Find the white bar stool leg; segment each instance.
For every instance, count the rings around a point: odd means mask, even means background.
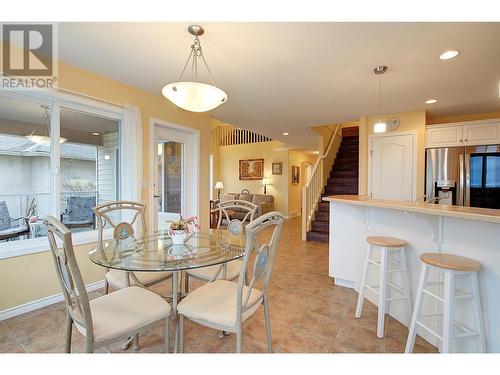
[[[386,247],[382,247],[380,254],[380,265],[379,288],[379,301],[378,312],[377,335],[380,339],[384,337],[384,328],[386,308],[387,277],[388,251]]]
[[[486,353],[486,343],[484,327],[480,298],[480,296],[477,272],[471,272],[470,274],[472,289],[473,299],[474,324],[477,331],[479,335],[479,352]]]
[[[413,308],[412,309],[411,291],[411,287],[410,276],[408,271],[408,267],[406,258],[405,249],[403,246],[401,249],[400,247],[400,258],[401,268],[403,271],[403,276],[402,274],[403,281],[404,291],[405,289],[407,299],[406,300],[408,312],[408,317],[409,315],[408,321],[411,321]]]
[[[453,339],[453,320],[454,316],[453,312],[454,304],[454,272],[449,270],[444,270],[444,292],[443,327],[443,342],[442,353],[450,353],[452,345]]]
[[[423,291],[428,273],[428,266],[424,263],[422,263],[421,268],[421,272],[418,285],[415,304],[411,321],[409,332],[405,349],[405,353],[412,353],[413,351],[416,335],[416,323],[421,313],[423,304]]]
[[[369,264],[369,261],[371,257],[372,247],[370,244],[367,249],[367,254],[365,258],[365,262],[364,264],[362,278],[359,292],[355,315],[356,318],[360,318],[361,316],[364,299],[365,293],[365,285],[367,281],[367,276]]]

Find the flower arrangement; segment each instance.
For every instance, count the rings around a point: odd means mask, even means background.
[[[174,245],[179,245],[183,243],[185,239],[189,238],[190,227],[192,226],[197,229],[200,229],[200,225],[198,223],[198,217],[196,216],[189,217],[185,219],[179,214],[180,217],[179,220],[170,220],[166,222],[170,224],[170,228],[168,232],[169,235],[172,239]]]
[[[168,220],[167,223],[170,223],[170,230],[180,231],[184,231],[188,232],[191,226],[195,227],[196,229],[200,229],[200,226],[198,222],[198,218],[197,216],[187,217],[189,218],[184,218],[179,213],[179,220]]]

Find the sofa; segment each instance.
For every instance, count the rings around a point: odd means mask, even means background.
[[[232,200],[241,200],[253,203],[257,205],[257,211],[256,215],[254,219],[261,216],[266,213],[274,210],[274,197],[271,195],[258,194],[244,193],[226,193],[221,196],[221,202]],[[231,218],[242,220],[247,212],[240,211],[239,213],[237,209],[230,209],[236,212]]]

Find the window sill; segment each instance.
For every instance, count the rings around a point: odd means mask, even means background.
[[[50,249],[47,237],[37,238],[17,241],[0,243],[0,260],[15,257],[32,254],[50,251]],[[78,233],[73,234],[73,245],[76,246],[97,242],[98,232],[96,229],[91,231]],[[113,236],[113,229],[106,229],[103,233],[103,240],[110,240]]]

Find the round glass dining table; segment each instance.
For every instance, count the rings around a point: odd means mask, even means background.
[[[172,272],[172,318],[177,319],[177,306],[179,294],[179,273],[186,270],[223,264],[243,257],[245,248],[246,239],[243,234],[234,234],[227,230],[212,229],[204,233],[198,232],[190,234],[183,244],[175,245],[165,229],[154,234],[136,238],[132,236],[127,238],[105,241],[89,252],[89,257],[92,262],[102,267],[130,272],[136,283],[140,285],[133,272]]]

